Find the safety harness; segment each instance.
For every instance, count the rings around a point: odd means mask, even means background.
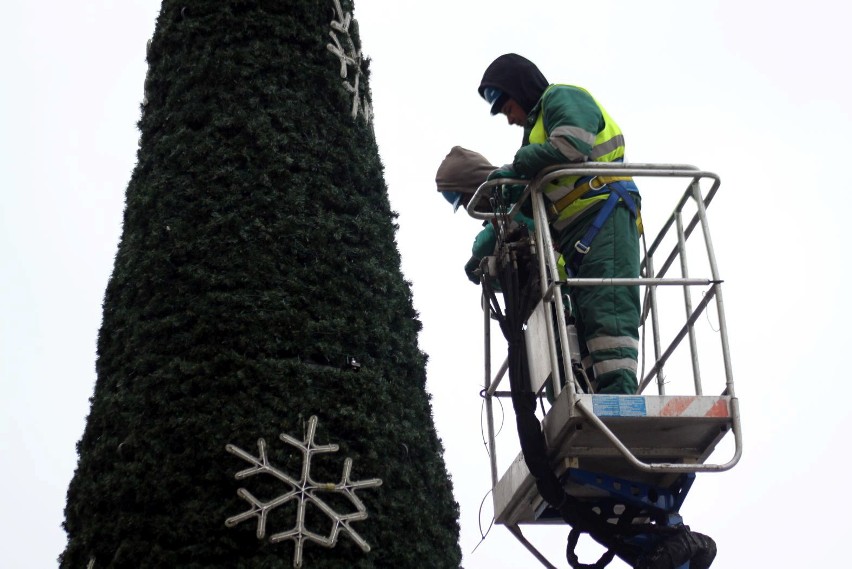
[[[592,243],[619,203],[623,203],[635,218],[640,235],[643,231],[641,213],[638,204],[639,191],[631,177],[606,176],[583,177],[572,191],[558,201],[551,204],[551,213],[556,214],[578,199],[608,195],[585,233],[574,245],[573,250],[566,264],[566,269],[570,277],[578,274],[580,264],[591,249]]]

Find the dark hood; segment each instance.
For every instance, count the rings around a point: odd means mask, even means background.
[[[484,74],[478,90],[480,95],[484,97],[484,88],[489,87],[495,87],[516,101],[526,113],[530,113],[549,85],[546,79],[534,63],[517,54],[504,54],[493,61],[486,70]],[[496,114],[493,109],[491,114]]]

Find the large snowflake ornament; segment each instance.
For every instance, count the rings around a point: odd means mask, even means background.
[[[313,541],[329,548],[334,547],[341,532],[347,533],[354,542],[366,553],[370,550],[369,544],[350,526],[351,522],[365,520],[368,516],[366,509],[354,492],[359,489],[380,486],[383,482],[379,479],[351,481],[352,459],[345,458],[341,480],[337,483],[314,481],[311,476],[311,461],[314,455],[338,451],[337,444],[319,445],[314,442],[317,422],[317,416],[309,418],[306,438],[301,441],[284,433],[280,434],[281,440],[299,449],[304,455],[300,479],[293,478],[269,463],[264,439],[258,439],[258,458],[231,444],[226,445],[226,450],[254,466],[236,473],[235,478],[240,480],[260,474],[269,474],[282,482],[289,488],[287,492],[266,502],[257,498],[244,488],[238,489],[237,494],[251,505],[251,509],[225,520],[226,526],[231,527],[251,518],[257,518],[257,537],[262,540],[266,534],[267,517],[270,511],[291,501],[295,501],[297,506],[295,525],[289,530],[271,535],[269,539],[273,543],[288,540],[295,541],[294,568],[302,567],[302,552],[305,541]],[[332,520],[332,527],[328,536],[309,531],[305,525],[305,510],[310,502]],[[342,494],[351,502],[355,509],[354,513],[342,514],[337,512],[322,499],[321,492]]]
[[[353,118],[358,117],[359,111],[368,124],[372,119],[372,110],[367,99],[366,93],[362,95],[360,86],[362,55],[360,50],[356,50],[354,43],[349,32],[349,27],[352,21],[351,13],[343,11],[339,0],[334,0],[335,8],[335,18],[330,24],[332,29],[329,33],[334,43],[327,44],[327,49],[339,58],[340,66],[340,75],[343,80],[343,85],[346,90],[353,94],[353,100],[351,114]],[[354,76],[350,84],[348,77],[350,67],[354,68]],[[335,32],[341,33],[346,46],[343,45]]]

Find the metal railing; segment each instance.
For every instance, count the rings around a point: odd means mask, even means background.
[[[535,226],[534,239],[543,299],[551,305],[555,329],[552,321],[548,322],[547,334],[552,388],[555,397],[565,388],[571,412],[583,415],[604,434],[627,460],[639,470],[651,472],[691,472],[728,470],[737,463],[741,455],[740,416],[734,385],[720,277],[710,234],[706,210],[721,185],[719,177],[690,165],[668,164],[579,163],[552,167],[542,172],[533,181],[509,178],[489,180],[479,187],[466,208],[470,216],[482,220],[512,219],[527,200],[531,200]],[[639,395],[656,379],[658,395],[666,395],[665,365],[687,338],[694,396],[703,396],[703,388],[695,323],[715,299],[721,357],[725,378],[723,395],[730,398],[731,426],[735,439],[734,457],[725,464],[688,464],[646,463],[638,459],[594,413],[590,407],[578,399],[578,385],[574,377],[568,350],[559,350],[557,345],[570,346],[561,294],[558,289],[563,286],[643,286],[642,335],[644,343],[649,327],[654,355],[649,371],[639,381]],[[605,279],[559,278],[555,250],[550,230],[543,187],[564,176],[631,176],[635,178],[659,178],[686,179],[687,187],[679,196],[671,214],[662,224],[641,261],[639,278],[609,278]],[[507,370],[508,362],[504,363],[493,378],[491,370],[490,306],[484,301],[485,351],[485,400],[493,485],[497,484],[497,471],[492,398],[509,395],[497,390]],[[663,345],[660,308],[657,293],[660,286],[682,287],[685,319],[667,344]],[[495,187],[504,185],[526,185],[525,190],[507,214],[480,211],[483,201]],[[691,277],[686,244],[697,228],[701,229],[709,274],[702,277]],[[700,301],[694,306],[692,287],[709,287]],[[667,276],[677,260],[680,277]],[[637,180],[640,190],[647,196],[653,189],[645,187]],[[691,215],[686,212],[688,205],[696,210]],[[656,270],[654,261],[665,258]],[[666,249],[673,234],[674,242],[670,249]],[[710,187],[704,193],[702,182]],[[563,369],[566,374],[565,381],[560,377]]]

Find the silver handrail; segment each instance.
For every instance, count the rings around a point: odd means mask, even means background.
[[[605,436],[627,460],[633,467],[640,471],[656,473],[686,473],[709,472],[722,472],[730,469],[738,463],[742,455],[741,434],[739,427],[739,407],[737,398],[731,398],[731,414],[733,425],[732,429],[735,439],[735,451],[733,456],[727,463],[719,464],[696,464],[643,462],[634,455],[593,411],[584,401],[578,400],[575,405],[589,421],[593,425],[602,432]]]
[[[552,330],[553,322],[548,319],[548,338],[554,394],[558,395],[562,386],[569,391],[569,408],[574,409],[596,427],[636,469],[648,472],[716,472],[728,470],[738,462],[742,454],[742,444],[739,406],[735,393],[721,283],[708,226],[706,209],[720,187],[720,179],[716,174],[700,170],[694,166],[679,164],[582,163],[554,166],[542,172],[531,181],[517,178],[494,179],[482,183],[466,207],[471,218],[490,220],[505,216],[511,218],[518,213],[526,200],[531,200],[535,230],[535,243],[544,298],[551,305],[556,321],[556,331]],[[569,346],[561,295],[553,293],[554,287],[564,285],[575,286],[647,286],[647,308],[643,312],[643,320],[651,315],[655,354],[652,369],[642,380],[638,391],[640,395],[656,375],[659,395],[665,394],[662,372],[663,366],[684,339],[688,337],[696,396],[703,393],[693,325],[712,299],[716,300],[722,356],[725,372],[725,395],[730,396],[731,426],[735,440],[734,456],[724,464],[685,464],[644,462],[636,457],[589,407],[578,397],[567,350],[562,350],[563,366],[559,365],[555,339],[557,333],[562,346]],[[640,266],[647,276],[636,278],[583,279],[577,278],[557,279],[557,266],[542,188],[564,176],[615,176],[686,178],[690,180],[688,187],[678,200],[673,212],[659,231]],[[685,323],[664,350],[660,342],[659,317],[655,292],[657,286],[680,286],[684,288]],[[686,261],[686,242],[699,224],[702,229],[711,276],[707,278],[689,277]],[[506,184],[525,185],[523,193],[507,213],[478,211],[480,204],[492,188]],[[654,273],[653,258],[672,227],[677,234],[676,243],[659,270]],[[689,286],[710,285],[710,291],[693,310]],[[485,398],[499,396],[495,390],[506,370],[505,363],[494,381],[486,380]],[[685,226],[682,217],[684,207],[690,203],[695,203],[696,212]],[[678,258],[683,276],[679,278],[664,276]],[[492,436],[493,432],[489,427],[492,470],[492,479],[496,468],[496,453]],[[712,184],[706,195],[702,195],[700,180],[709,180]],[[486,354],[486,369],[490,371],[490,346]],[[485,327],[491,326],[486,303]],[[560,368],[568,375],[563,383],[560,378]],[[486,405],[488,414],[492,413],[490,405]]]

